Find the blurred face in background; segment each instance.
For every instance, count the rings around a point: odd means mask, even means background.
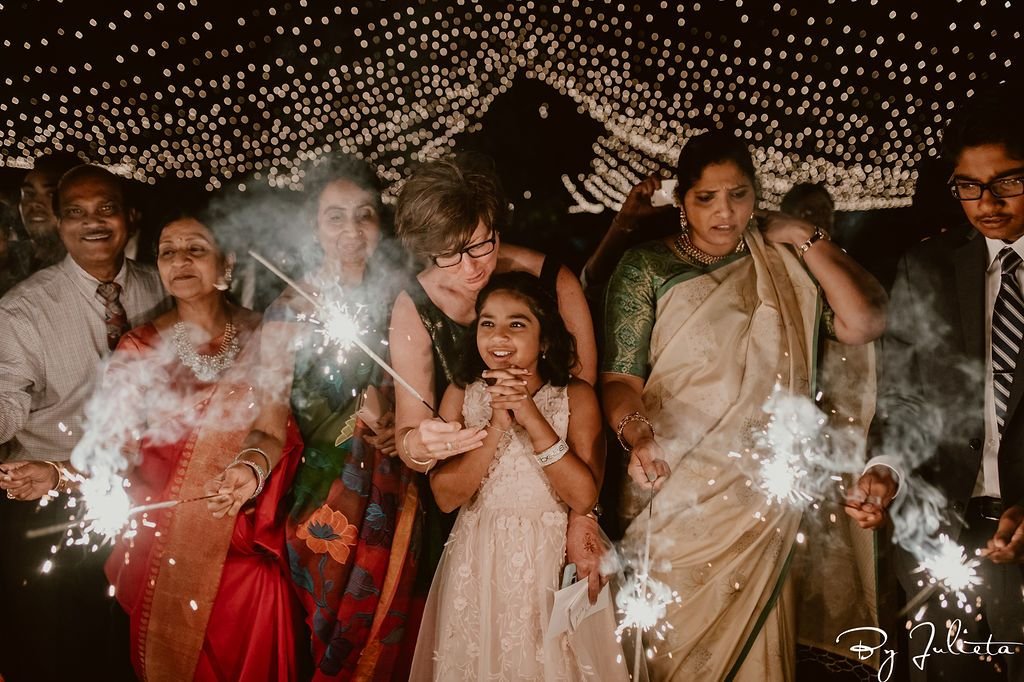
[[[23,225],[32,239],[40,239],[54,236],[58,233],[57,218],[53,209],[53,198],[59,178],[38,170],[33,170],[28,172],[23,181],[20,192],[19,211]]]
[[[381,234],[381,217],[377,211],[378,199],[372,192],[362,188],[348,180],[338,179],[325,186],[318,199],[316,221],[317,237],[325,255],[325,262],[334,266],[362,268],[379,245]]]

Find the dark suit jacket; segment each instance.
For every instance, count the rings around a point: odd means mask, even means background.
[[[962,527],[961,517],[973,492],[981,463],[985,433],[984,422],[985,336],[985,295],[987,250],[984,238],[967,225],[920,243],[900,262],[891,295],[888,326],[883,340],[877,416],[872,425],[872,453],[899,456],[909,480],[905,482],[910,496],[920,494],[923,481],[935,486],[948,500],[948,516],[938,529],[957,539]],[[1020,406],[1024,390],[1024,353],[1017,361],[1004,434],[998,454],[1001,496],[1006,504],[1024,504],[1024,407]],[[899,500],[892,512],[900,515]]]

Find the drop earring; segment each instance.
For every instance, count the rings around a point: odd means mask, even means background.
[[[224,275],[214,284],[214,288],[220,291],[227,291],[230,287],[233,275],[233,269],[230,265],[225,268]]]

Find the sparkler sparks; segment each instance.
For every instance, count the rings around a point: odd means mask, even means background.
[[[429,409],[435,416],[440,417],[436,408],[426,401],[421,394],[376,353],[372,350],[359,338],[360,334],[353,331],[359,327],[345,310],[344,305],[337,303],[330,304],[319,300],[302,289],[298,284],[265,258],[251,249],[248,254],[297,292],[301,296],[314,305],[322,319],[321,324],[325,334],[333,339],[333,334],[337,332],[339,341],[357,346],[393,378],[397,384],[401,386]]]
[[[357,322],[358,308],[354,313],[350,313],[346,304],[336,303],[323,305],[321,309],[320,331],[331,341],[339,346],[343,351],[356,344],[360,336],[366,332]]]
[[[113,540],[127,523],[130,515],[131,503],[124,485],[123,479],[119,477],[95,476],[84,479],[80,485],[80,491],[86,506],[85,525],[83,532],[86,537],[96,534],[102,537],[104,542]]]
[[[760,458],[758,484],[768,499],[769,504],[787,504],[797,507],[803,507],[815,500],[820,476],[812,475],[812,471],[823,458],[816,448],[819,435],[825,423],[824,416],[812,402],[803,398],[791,395],[776,386],[763,410],[771,416],[767,425],[757,438],[759,447],[770,452],[768,456]]]
[[[620,643],[626,631],[631,631],[635,641],[634,664],[632,679],[635,682],[640,679],[640,669],[644,633],[653,632],[658,639],[664,639],[664,631],[672,627],[670,623],[660,623],[671,603],[682,603],[679,594],[660,581],[650,577],[650,547],[652,531],[653,505],[655,492],[652,488],[648,505],[647,523],[645,530],[645,545],[642,560],[638,568],[616,596],[616,603],[621,619],[615,632]],[[648,649],[647,656],[653,656],[653,649]]]
[[[981,561],[977,558],[968,558],[963,547],[952,540],[946,535],[942,533],[939,537],[938,545],[922,559],[916,570],[926,572],[932,581],[941,585],[954,592],[962,592],[970,589],[980,584],[981,579],[976,570]]]

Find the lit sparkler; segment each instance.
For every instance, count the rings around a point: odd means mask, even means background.
[[[914,572],[927,573],[929,584],[910,600],[900,612],[901,617],[913,611],[926,602],[938,591],[944,589],[956,595],[959,605],[967,601],[965,593],[981,583],[982,581],[976,570],[981,560],[976,557],[968,558],[965,549],[946,535],[940,534],[937,545],[929,549]]]
[[[121,493],[103,492],[97,485],[97,491],[91,495],[91,499],[99,502],[86,502],[88,510],[84,518],[67,522],[30,530],[26,532],[26,539],[33,539],[69,530],[77,527],[82,529],[83,537],[88,538],[93,532],[104,536],[104,541],[112,539],[119,534],[134,516],[154,511],[171,508],[184,504],[211,499],[221,493],[210,494],[184,499],[178,499],[133,506],[124,506],[131,503],[122,487]],[[85,488],[87,483],[83,482],[81,488]],[[87,544],[86,540],[79,544]],[[83,496],[87,494],[83,489]]]
[[[112,541],[127,523],[131,509],[131,502],[124,485],[124,479],[119,477],[93,476],[84,479],[80,484],[79,489],[86,507],[83,532],[87,537],[96,534],[102,537],[103,542]]]
[[[631,629],[635,640],[634,663],[632,678],[635,682],[639,679],[640,665],[643,658],[643,633],[654,631],[659,639],[664,639],[664,630],[672,626],[666,622],[659,625],[664,617],[670,604],[682,602],[679,594],[663,583],[650,576],[650,544],[651,540],[654,491],[652,488],[648,508],[648,515],[645,533],[645,545],[642,563],[629,581],[620,591],[616,597],[616,601],[621,618],[616,633],[620,643],[624,633]]]
[[[981,580],[977,573],[976,568],[980,562],[977,558],[968,558],[963,547],[950,539],[947,535],[943,534],[939,538],[939,544],[935,552],[924,558],[918,568],[919,571],[925,571],[936,582],[955,592],[959,592],[970,589],[979,584]]]
[[[777,386],[763,409],[770,415],[769,423],[758,437],[758,444],[770,452],[769,456],[761,458],[758,484],[768,499],[769,504],[787,504],[797,507],[804,507],[815,499],[818,476],[813,473],[822,457],[815,449],[816,440],[825,422],[824,417],[814,404],[807,400],[787,393]]]
[[[292,288],[300,295],[315,306],[321,318],[320,323],[325,335],[341,345],[354,345],[358,347],[391,376],[395,381],[429,409],[436,416],[440,417],[436,408],[426,401],[418,391],[413,387],[377,354],[368,347],[359,337],[361,332],[351,315],[345,311],[344,306],[336,304],[328,305],[306,292],[294,281],[260,254],[251,250],[247,253]]]

